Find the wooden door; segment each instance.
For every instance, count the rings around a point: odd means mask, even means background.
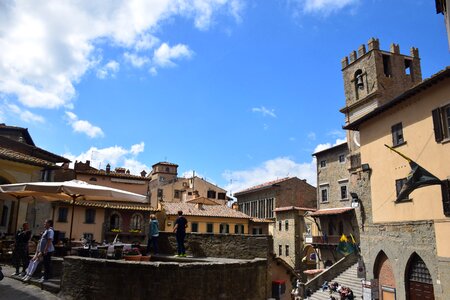
[[[433,285],[431,284],[424,283],[420,282],[410,281],[409,284],[409,299],[412,300],[430,300],[434,299],[434,292]]]

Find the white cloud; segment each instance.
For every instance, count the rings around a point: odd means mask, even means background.
[[[160,40],[156,37],[152,35],[148,34],[141,34],[137,39],[135,43],[134,48],[137,51],[141,51],[151,49],[153,48],[160,43]]]
[[[235,193],[244,189],[270,181],[287,177],[297,177],[301,179],[306,179],[308,183],[315,186],[316,184],[316,164],[314,159],[308,163],[298,163],[287,157],[279,157],[266,161],[261,165],[248,170],[241,170],[233,171],[227,170],[222,175],[225,180],[230,183],[225,188],[228,192]]]
[[[68,118],[69,123],[72,127],[75,132],[83,133],[92,138],[105,136],[101,128],[93,125],[89,122],[85,120],[79,120],[77,116],[77,115],[72,112],[66,111],[66,115]]]
[[[335,138],[339,138],[341,139],[346,137],[346,132],[344,130],[340,130],[336,129],[335,130],[331,130],[331,131],[327,133],[327,135]]]
[[[117,72],[119,71],[120,67],[119,63],[117,61],[111,60],[109,62],[102,67],[98,69],[96,74],[98,78],[103,79],[104,79],[110,76],[113,77],[114,77]]]
[[[319,144],[317,145],[313,152],[314,153],[327,149],[331,148],[332,147],[346,142],[346,139],[341,139],[337,138],[334,144],[329,143]]]
[[[130,63],[135,67],[139,68],[150,62],[149,58],[144,56],[140,56],[134,53],[125,52],[124,55],[125,60]]]
[[[102,47],[112,47],[121,55],[126,52],[135,51],[144,51],[155,47],[160,43],[158,38],[149,33],[156,31],[164,20],[178,16],[193,19],[196,28],[205,29],[210,28],[216,14],[227,14],[238,20],[242,7],[237,0],[204,0],[200,1],[180,0],[160,0],[148,1],[132,0],[128,1],[86,0],[70,0],[64,1],[51,0],[47,1],[0,1],[0,92],[11,99],[15,99],[27,107],[36,107],[53,109],[63,107],[69,108],[73,106],[72,102],[76,93],[75,84],[81,80],[87,71],[97,66],[101,62],[97,55],[102,52]],[[170,63],[174,59],[192,55],[187,45],[180,45],[170,48],[169,55],[162,59],[161,63]],[[100,68],[99,77],[106,76],[105,71],[116,70]]]
[[[309,140],[313,140],[312,141],[316,140],[316,134],[313,132],[309,132],[307,136]]]
[[[33,113],[25,109],[23,109],[18,106],[14,104],[9,104],[5,105],[5,107],[9,112],[16,115],[23,121],[29,123],[44,123],[45,121],[44,117],[41,116]]]
[[[137,154],[144,150],[144,144],[142,141],[141,143],[133,145],[128,149],[118,146],[103,148],[92,147],[85,152],[78,155],[74,155],[69,152],[62,155],[72,161],[72,165],[76,161],[83,161],[90,160],[93,167],[98,168],[105,168],[108,162],[113,170],[116,167],[123,167],[130,170],[130,173],[138,176],[143,169],[148,173],[150,172],[151,168],[136,159]],[[135,150],[139,148],[139,152]]]
[[[145,146],[144,142],[139,143],[141,144],[136,144],[131,146],[130,152],[134,155],[136,155],[144,151]]]
[[[172,67],[177,65],[172,61],[174,60],[184,58],[190,58],[193,54],[193,53],[188,46],[182,44],[178,44],[172,47],[170,47],[167,43],[163,43],[159,48],[154,51],[153,60],[154,64],[160,67]]]
[[[293,2],[298,6],[303,13],[310,13],[328,15],[332,13],[343,9],[347,7],[353,7],[358,4],[360,0],[294,0]]]
[[[267,109],[266,107],[262,106],[260,107],[256,107],[252,108],[252,112],[255,112],[260,113],[264,116],[269,116],[275,118],[277,117],[274,111],[274,109]]]

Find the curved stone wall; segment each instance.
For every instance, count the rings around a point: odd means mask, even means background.
[[[253,300],[267,299],[266,285],[267,281],[267,259],[239,260],[214,259],[204,261],[184,259],[180,262],[131,262],[120,260],[108,260],[69,256],[64,259],[64,274],[62,279],[60,296],[65,299],[142,299],[177,300],[244,299]]]

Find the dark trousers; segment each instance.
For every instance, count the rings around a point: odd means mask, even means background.
[[[185,254],[185,249],[184,242],[186,234],[187,233],[183,232],[178,233],[177,231],[176,236],[177,244],[177,248],[178,254]]]
[[[44,272],[44,276],[43,276],[45,280],[49,279],[51,275],[51,257],[53,253],[54,252],[47,252],[47,254],[44,254],[43,259]]]
[[[150,249],[153,248],[153,252],[154,254],[158,254],[159,253],[158,242],[158,237],[149,237],[148,239],[147,248],[146,250],[147,254],[150,253]]]
[[[13,264],[16,270],[16,272],[19,272],[20,270],[20,266],[22,266],[22,271],[25,272],[29,262],[28,252],[26,248],[24,247],[18,247],[20,248],[15,248],[13,252]]]

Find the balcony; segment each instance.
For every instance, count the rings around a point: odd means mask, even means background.
[[[333,235],[329,236],[313,236],[312,239],[312,244],[319,245],[333,245],[337,246],[339,243],[341,236],[337,235]]]

